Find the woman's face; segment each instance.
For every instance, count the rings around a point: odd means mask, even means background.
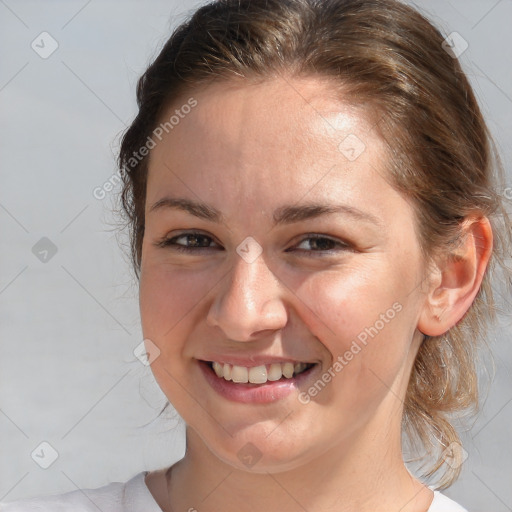
[[[328,451],[348,449],[357,440],[399,436],[400,415],[410,370],[422,336],[416,328],[424,301],[421,280],[422,263],[411,206],[385,181],[386,149],[375,130],[357,111],[334,95],[327,83],[316,79],[274,79],[255,86],[244,82],[211,85],[174,104],[162,120],[169,124],[159,131],[150,155],[140,286],[140,303],[143,331],[157,383],[186,422],[213,454],[232,466],[260,471],[275,471],[297,467]],[[218,376],[208,362],[216,362]]]

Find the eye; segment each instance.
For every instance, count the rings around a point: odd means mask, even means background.
[[[163,248],[169,247],[175,250],[183,252],[195,252],[215,248],[210,245],[212,241],[215,246],[220,247],[211,237],[199,232],[185,232],[173,237],[166,237],[156,242],[156,246]]]
[[[293,248],[299,247],[299,251],[303,251],[313,253],[331,253],[340,251],[353,250],[351,245],[342,241],[321,235],[315,234],[308,234]],[[309,247],[310,249],[300,248],[301,246]]]

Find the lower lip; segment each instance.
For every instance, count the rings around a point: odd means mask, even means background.
[[[293,392],[299,389],[299,385],[310,377],[318,367],[318,363],[291,379],[283,378],[277,381],[269,381],[263,384],[239,383],[235,383],[218,377],[210,366],[205,361],[199,361],[199,366],[205,378],[212,388],[219,394],[225,398],[232,401],[244,403],[270,403],[286,397]]]

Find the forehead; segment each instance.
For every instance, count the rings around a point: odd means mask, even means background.
[[[316,78],[278,78],[256,83],[240,80],[214,83],[183,95],[171,105],[161,119],[162,125],[174,116],[174,122],[150,152],[147,205],[156,199],[162,189],[183,194],[207,195],[220,208],[227,208],[226,196],[247,204],[269,199],[277,203],[298,201],[306,192],[311,200],[342,195],[345,200],[355,200],[371,193],[385,195],[387,183],[383,180],[387,159],[386,147],[362,112],[343,99],[330,82]],[[374,213],[379,216],[379,206],[386,202],[375,200]],[[195,103],[193,108],[183,107]]]
[[[289,78],[281,77],[255,83],[247,80],[235,80],[215,82],[205,87],[196,89],[174,101],[162,118],[163,124],[174,113],[178,113],[192,97],[197,103],[192,112],[180,118],[179,125],[172,128],[176,145],[189,141],[192,129],[194,137],[211,141],[213,145],[203,149],[214,151],[217,146],[230,153],[249,156],[259,149],[267,150],[278,147],[282,153],[288,148],[336,150],[340,139],[357,132],[363,138],[376,137],[370,133],[371,127],[361,111],[344,99],[328,79],[317,77]]]

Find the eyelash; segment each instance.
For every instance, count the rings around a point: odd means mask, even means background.
[[[191,232],[184,232],[171,238],[165,237],[155,243],[156,246],[162,248],[171,248],[174,250],[184,253],[193,253],[199,251],[210,250],[215,248],[209,247],[189,247],[175,243],[176,240],[184,237],[195,236],[199,238],[205,238],[214,241],[211,237],[202,233],[190,231]],[[299,250],[309,253],[319,253],[320,256],[325,253],[329,254],[340,251],[353,251],[353,247],[348,243],[339,241],[323,235],[315,234],[307,234],[295,245],[299,245],[307,240],[326,240],[339,247],[337,249],[313,250]]]

